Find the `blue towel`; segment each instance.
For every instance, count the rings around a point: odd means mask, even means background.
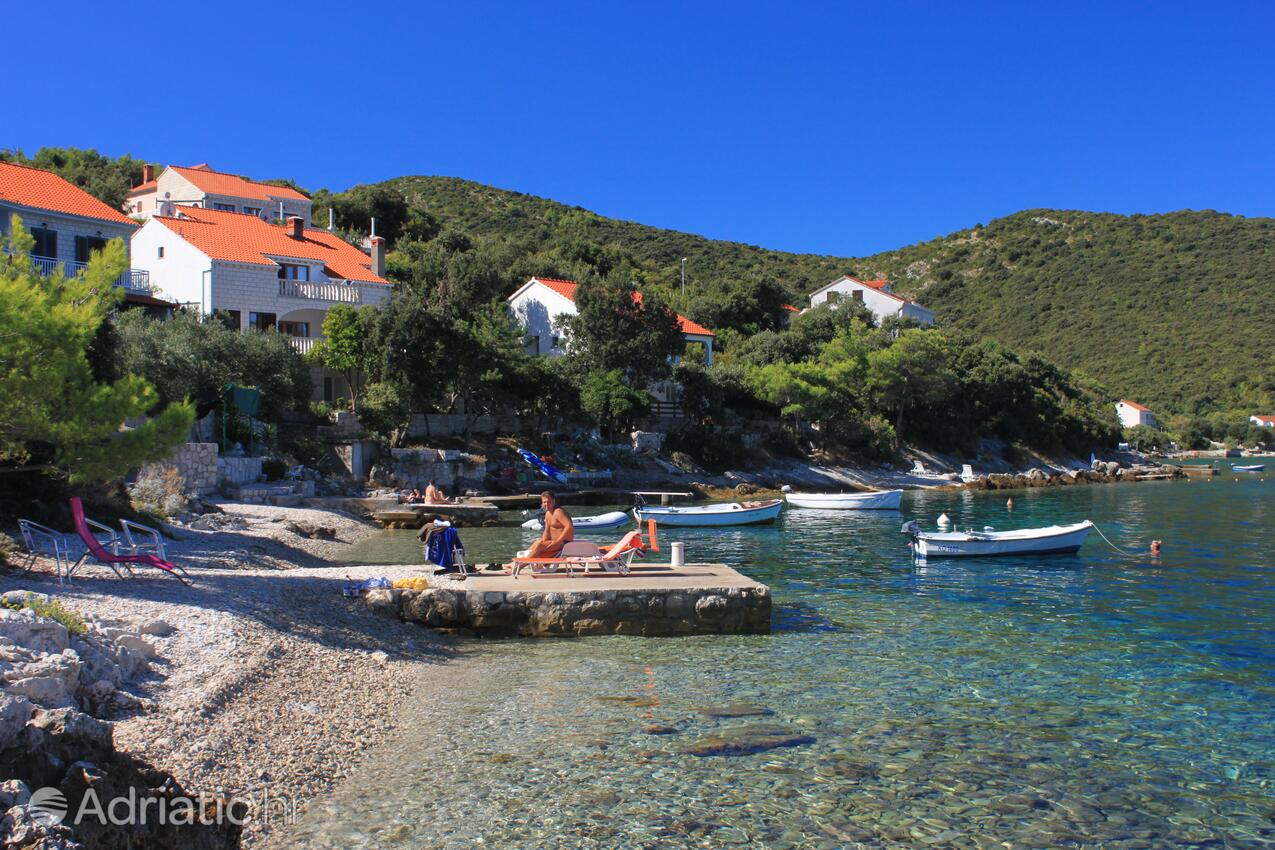
[[[426,555],[427,561],[439,567],[445,572],[453,571],[457,568],[455,562],[457,554],[463,559],[464,549],[460,537],[455,528],[449,526],[432,531],[426,546]]]

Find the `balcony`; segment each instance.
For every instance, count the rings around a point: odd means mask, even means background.
[[[346,280],[308,281],[280,279],[278,297],[334,303],[359,304],[376,304],[388,297],[390,287],[382,284],[368,283]]]
[[[151,288],[149,277],[149,271],[138,269],[126,269],[114,283],[115,286],[123,288],[127,291],[143,294],[151,294]],[[30,259],[38,273],[48,277],[53,274],[57,266],[63,266],[68,276],[74,276],[87,267],[87,263],[32,256]]]
[[[287,336],[288,343],[292,348],[300,354],[305,355],[309,352],[317,340],[315,338]]]

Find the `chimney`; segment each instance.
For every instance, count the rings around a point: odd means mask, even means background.
[[[154,172],[154,166],[150,164],[144,164],[142,170],[142,182],[144,183],[152,181],[155,177]]]
[[[384,277],[385,269],[385,238],[374,236],[370,238],[371,250],[371,270],[377,277]]]
[[[287,220],[291,238],[298,240],[304,239],[303,230],[303,218],[296,216],[289,216]]]

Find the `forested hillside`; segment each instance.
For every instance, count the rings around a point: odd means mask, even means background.
[[[1037,350],[1053,361],[1091,376],[1115,395],[1133,397],[1165,412],[1205,413],[1218,408],[1264,410],[1275,404],[1275,371],[1268,325],[1275,312],[1275,219],[1250,219],[1207,211],[1135,216],[1051,210],[1030,210],[928,242],[864,258],[793,254],[696,236],[603,217],[548,200],[452,178],[406,177],[379,184],[435,218],[440,226],[516,244],[524,260],[519,270],[579,276],[630,261],[641,285],[662,288],[673,305],[715,328],[734,326],[747,333],[764,327],[782,300],[805,307],[805,295],[844,272],[893,279],[896,291],[915,297],[936,311],[942,326],[996,339],[1018,350]],[[684,301],[677,292],[681,257],[687,257],[688,292]]]
[[[1270,343],[1275,306],[1275,219],[1249,219],[1210,211],[1128,216],[1070,211],[1030,210],[931,241],[853,262],[866,275],[888,277],[936,311],[941,323],[997,339],[1014,348],[1038,350],[1057,363],[1087,373],[1118,394],[1138,399],[1162,411],[1202,413],[1219,408],[1267,410],[1275,393],[1275,348]]]

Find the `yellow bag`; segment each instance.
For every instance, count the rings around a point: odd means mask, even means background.
[[[428,579],[424,577],[410,577],[397,579],[393,581],[392,586],[397,589],[423,590],[429,588]]]

